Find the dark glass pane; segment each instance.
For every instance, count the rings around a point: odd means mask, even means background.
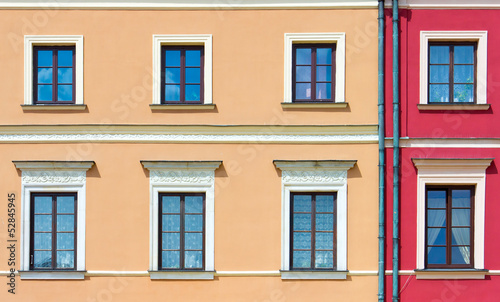
[[[317,83],[316,86],[316,99],[331,99],[331,84],[329,83]]]
[[[34,207],[34,212],[35,214],[48,213],[52,213],[52,197],[50,196],[35,196],[34,199],[35,206]]]
[[[47,268],[51,267],[52,257],[52,252],[48,251],[34,251],[34,258],[33,260],[35,269],[36,268]]]
[[[294,214],[293,217],[293,230],[296,231],[310,231],[311,229],[311,214]]]
[[[474,88],[473,84],[455,84],[454,87],[454,102],[466,103],[470,103],[474,102]]]
[[[185,199],[185,213],[203,213],[203,196],[186,196]]]
[[[179,250],[180,248],[180,233],[163,233],[162,236],[162,249],[175,250]]]
[[[312,199],[311,195],[294,195],[293,198],[293,211],[296,212],[311,212]]]
[[[165,231],[171,231],[175,232],[176,231],[180,231],[180,215],[163,215],[162,220],[162,230]]]
[[[71,84],[73,81],[73,69],[71,68],[59,68],[58,71],[58,83],[67,83]]]
[[[186,68],[186,75],[185,73],[186,80],[185,78],[186,83],[190,83],[199,84],[200,82],[200,68]]]
[[[57,259],[56,264],[57,268],[73,268],[74,266],[74,251],[57,251],[56,254]]]
[[[175,269],[181,268],[180,267],[180,252],[178,251],[162,251],[162,268]]]
[[[186,231],[199,232],[203,231],[203,215],[185,215],[185,229]]]
[[[167,50],[165,53],[165,58],[166,66],[180,67],[181,50]]]
[[[296,99],[300,99],[303,100],[307,99],[311,99],[311,84],[309,83],[296,83]]]
[[[35,218],[34,227],[34,231],[37,232],[52,231],[52,216],[50,215],[35,215],[34,220]]]
[[[61,67],[63,66],[68,67],[72,67],[73,65],[73,51],[71,50],[59,50],[58,53],[58,66]]]
[[[440,191],[430,190],[428,191],[427,192],[427,207],[430,208],[446,208],[446,191]]]
[[[51,250],[52,242],[52,234],[50,233],[35,233],[34,236],[34,249],[37,250],[41,249],[44,250]]]
[[[452,190],[452,207],[470,207],[471,194],[471,190]]]
[[[333,268],[333,251],[316,251],[315,254],[315,268]]]
[[[329,81],[329,83],[332,79],[332,73],[331,66],[317,66],[317,70],[316,81]]]
[[[180,197],[178,196],[162,196],[162,209],[163,213],[180,213]]]
[[[73,196],[57,196],[57,201],[56,199],[57,205],[57,213],[74,213],[75,211],[74,212],[75,197]]]
[[[427,263],[430,264],[446,264],[446,247],[428,247],[427,250]]]
[[[165,85],[165,101],[180,101],[180,85]]]
[[[311,252],[309,251],[293,251],[293,268],[310,268],[311,266]]]
[[[452,245],[470,245],[470,231],[472,231],[468,228],[452,228]]]
[[[446,83],[445,85],[441,84],[431,84],[429,88],[429,102],[432,103],[443,103],[450,102],[449,97],[449,87]]]
[[[38,101],[52,101],[52,92],[53,86],[51,85],[38,85]]]
[[[199,50],[186,50],[186,66],[199,67],[200,65],[201,59],[200,61],[201,55],[201,51]]]
[[[66,232],[66,231],[70,232],[74,231],[74,215],[57,215],[57,231],[61,231]]]
[[[430,68],[430,83],[449,83],[450,79],[449,78],[449,65],[431,65]]]
[[[311,66],[296,66],[296,82],[310,82],[311,80]]]
[[[334,225],[334,215],[332,214],[317,214],[316,217],[316,230],[321,231],[333,231]]]
[[[470,45],[468,46],[455,46],[454,49],[454,63],[457,64],[473,64],[474,62],[474,46]]]
[[[446,210],[427,210],[427,226],[434,227],[445,227],[446,225]]]
[[[317,62],[317,64],[326,64],[331,65],[332,63],[332,49],[330,48],[318,48],[316,52]]]
[[[462,247],[452,247],[451,251],[452,253],[452,264],[470,264],[470,247],[466,246]]]
[[[45,84],[52,84],[53,70],[52,68],[38,68],[38,83]]]
[[[74,248],[74,233],[57,233],[57,247],[55,247],[59,250],[65,250],[65,249],[69,250],[73,250]]]
[[[332,195],[317,195],[316,198],[316,212],[333,212],[334,206],[334,196]]]
[[[470,209],[452,209],[452,226],[470,226]]]
[[[165,69],[165,81],[166,83],[170,83],[179,84],[180,82],[180,68],[171,68],[171,67]]]
[[[472,65],[458,65],[454,66],[454,83],[474,83],[474,66]]]
[[[185,88],[185,100],[188,101],[197,101],[201,100],[200,89],[200,85],[186,85]]]
[[[446,245],[446,228],[427,228],[427,244],[430,245]]]
[[[203,251],[186,251],[184,255],[185,255],[184,261],[185,263],[185,268],[202,268]]]
[[[320,250],[327,249],[332,250],[334,245],[334,241],[333,240],[334,238],[333,233],[327,232],[329,233],[319,233],[317,232],[315,236],[315,249]]]
[[[309,48],[297,48],[296,51],[296,64],[299,65],[311,65],[311,49]]]
[[[73,97],[72,95],[73,93],[73,85],[58,85],[58,101],[72,101]]]
[[[188,250],[202,250],[203,248],[203,234],[201,233],[185,233],[185,249]]]
[[[53,52],[49,50],[42,50],[38,51],[38,66],[48,67],[52,67],[53,65]]]
[[[450,47],[448,46],[430,46],[430,63],[433,64],[449,64],[449,56]]]
[[[293,249],[311,249],[311,233],[309,232],[294,232],[293,235]]]

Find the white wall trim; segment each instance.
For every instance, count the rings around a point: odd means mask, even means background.
[[[42,280],[40,279],[47,280],[83,280],[85,276],[85,271],[22,271],[18,273],[22,280]]]
[[[327,280],[325,279],[334,280],[343,280],[347,279],[347,271],[330,271],[332,272],[324,271],[311,272],[297,271],[282,271],[281,274],[281,279],[302,280]]]
[[[418,9],[486,9],[490,8],[491,9],[500,8],[500,3],[496,0],[400,0],[399,6],[403,8]],[[392,1],[390,0],[386,2],[386,7],[392,7]]]
[[[473,149],[482,148],[500,148],[500,139],[496,138],[411,138],[401,140],[400,147],[405,148],[475,148]],[[392,139],[386,139],[385,146],[392,149],[393,145]]]
[[[173,35],[161,35],[155,34],[153,37],[153,99],[152,104],[161,104],[161,47],[164,45],[204,45],[204,104],[213,104],[212,87],[212,34],[189,34],[183,35],[177,34]]]
[[[436,41],[473,41],[477,42],[477,68],[476,72],[477,76],[477,92],[476,99],[477,104],[487,104],[487,31],[420,31],[420,104],[428,104],[428,57],[429,59],[428,48],[429,42]]]
[[[285,53],[284,54],[284,103],[292,103],[292,70],[293,44],[302,43],[336,43],[336,59],[335,94],[335,103],[342,103],[346,102],[345,97],[345,79],[346,57],[346,37],[345,33],[342,32],[338,33],[285,33],[284,44]]]
[[[33,46],[68,45],[75,45],[75,103],[75,105],[84,105],[83,72],[84,65],[83,46],[83,35],[24,35],[24,105],[34,105],[33,94]]]
[[[413,163],[418,170],[417,181],[417,260],[416,265],[417,269],[425,269],[425,193],[426,185],[475,185],[474,236],[474,269],[484,269],[484,255],[485,201],[486,179],[486,169],[491,163],[493,159],[413,159]]]
[[[30,166],[29,161],[13,162],[22,172],[21,203],[21,212],[20,265],[21,271],[30,271],[30,216],[31,211],[30,206],[30,198],[32,192],[77,192],[77,243],[76,248],[77,252],[76,265],[75,271],[85,271],[85,238],[86,194],[86,172],[93,164],[93,162],[66,162],[66,165],[61,162],[44,162],[32,161]],[[51,165],[57,168],[50,168]]]

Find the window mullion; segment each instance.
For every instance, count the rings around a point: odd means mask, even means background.
[[[50,268],[55,269],[57,265],[56,258],[57,237],[57,222],[56,224],[57,218],[56,211],[57,207],[56,206],[56,202],[57,198],[55,194],[52,197],[52,264],[51,262],[52,267]]]
[[[181,77],[180,82],[180,102],[184,103],[185,101],[185,77],[186,55],[186,51],[187,50],[183,49],[181,51],[181,58],[180,77]]]
[[[57,102],[57,93],[58,89],[57,84],[57,76],[58,72],[57,59],[58,53],[57,49],[54,49],[52,58],[53,60],[53,71],[52,69],[53,75],[53,81],[52,85],[53,89],[52,94],[52,100],[53,102]]]
[[[449,82],[450,80],[449,87],[449,91],[450,103],[454,103],[454,59],[454,46],[452,45],[450,45],[449,58],[449,64],[450,62],[449,71]]]
[[[451,218],[452,209],[451,211],[452,203],[452,190],[450,187],[447,191],[447,203],[446,224],[446,255],[447,259],[446,261],[447,265],[451,265],[452,264],[451,257],[451,244],[452,240],[451,239],[452,233],[451,228],[451,224],[452,216]]]
[[[315,244],[316,224],[316,210],[315,212],[316,206],[316,196],[315,194],[311,194],[311,210],[312,216],[311,214],[312,219],[311,226],[311,269],[315,269]]]
[[[317,47],[312,47],[311,50],[311,57],[312,55],[311,62],[311,101],[317,101],[316,92],[316,65],[317,51]]]

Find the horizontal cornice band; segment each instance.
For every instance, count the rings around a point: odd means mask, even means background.
[[[0,143],[83,143],[87,142],[98,143],[242,143],[275,144],[317,143],[322,144],[355,143],[378,143],[377,125],[320,126],[219,126],[197,125],[29,125],[13,126],[0,126]]]
[[[403,148],[500,148],[500,138],[402,138],[400,141],[400,147]],[[384,145],[388,148],[393,148],[393,142],[392,138],[387,138]]]

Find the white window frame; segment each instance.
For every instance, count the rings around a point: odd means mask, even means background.
[[[315,43],[336,43],[336,64],[335,79],[335,103],[345,103],[345,83],[346,49],[346,40],[345,33],[341,32],[337,33],[285,33],[284,58],[284,103],[293,103],[293,98],[292,91],[293,75],[292,70],[293,46],[294,44]]]
[[[487,31],[420,31],[420,104],[429,104],[428,99],[428,61],[429,59],[428,46],[430,42],[446,41],[453,42],[458,41],[477,42],[477,68],[476,72],[477,76],[477,87],[476,104],[487,104]],[[456,105],[468,105],[460,103]]]
[[[289,161],[275,160],[274,163],[277,168],[281,170],[282,187],[281,228],[281,279],[347,279],[347,171],[355,165],[356,161]],[[337,198],[336,226],[337,234],[337,248],[336,252],[337,256],[336,271],[296,271],[290,270],[290,195],[294,192],[337,192]]]
[[[214,279],[214,220],[215,198],[215,171],[222,163],[222,161],[141,161],[142,165],[149,170],[150,177],[150,260],[149,271],[151,279]],[[205,193],[205,199],[205,271],[163,271],[158,269],[158,261],[159,257],[158,252],[159,244],[158,240],[159,214],[159,194],[162,193]]]
[[[426,229],[425,220],[426,207],[425,206],[426,186],[431,185],[475,185],[474,208],[474,270],[484,270],[484,240],[485,218],[485,199],[486,177],[486,170],[490,165],[493,159],[411,159],[418,170],[417,183],[417,270],[425,270],[425,233]],[[449,278],[471,278],[471,275],[466,273],[462,276],[455,274],[450,275],[446,273],[438,274],[434,273],[417,275],[418,278],[430,278],[434,279]],[[474,277],[485,277],[479,274]],[[459,268],[454,271],[460,271]]]
[[[153,98],[152,105],[161,105],[161,91],[162,87],[161,80],[161,47],[165,45],[179,45],[183,46],[196,45],[202,45],[204,48],[204,99],[203,104],[213,104],[212,89],[212,34],[198,34],[180,35],[176,34],[174,35],[153,35]]]
[[[86,202],[86,172],[94,165],[93,161],[72,162],[70,161],[14,161],[16,168],[22,170],[21,209],[20,266],[20,273],[21,279],[84,279],[85,269],[85,224]],[[77,243],[75,248],[77,251],[76,266],[75,270],[69,271],[52,271],[30,270],[30,240],[31,194],[35,192],[52,192],[57,193],[64,192],[77,193]]]
[[[75,104],[68,105],[84,105],[83,90],[83,65],[84,61],[83,50],[83,35],[25,35],[24,38],[24,88],[24,105],[35,105],[33,97],[33,46],[75,46]]]

